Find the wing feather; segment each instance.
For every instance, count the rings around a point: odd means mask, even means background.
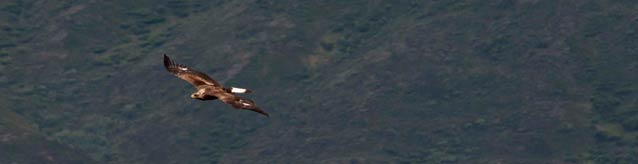
[[[168,72],[169,72],[183,80],[187,81],[193,85],[197,87],[197,86],[204,85],[221,86],[220,84],[211,78],[207,75],[198,71],[192,69],[180,64],[178,64],[170,60],[170,58],[166,55],[164,55],[164,65]]]
[[[252,100],[244,98],[231,94],[225,94],[222,96],[217,96],[219,97],[221,101],[234,107],[238,109],[250,110],[261,114],[266,116],[267,118],[270,115],[256,105]]]

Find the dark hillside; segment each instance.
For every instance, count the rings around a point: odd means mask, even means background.
[[[638,5],[632,1],[610,0],[576,0],[554,1],[530,0],[458,0],[425,2],[402,0],[304,1],[220,0],[64,1],[25,0],[0,2],[0,86],[0,163],[192,163],[638,163],[638,60],[637,49]],[[190,85],[166,72],[161,63],[164,52],[180,63],[205,72],[226,85],[252,89],[254,93],[247,95],[271,114],[269,119],[247,111],[239,111],[217,101],[201,102],[188,97],[194,90]]]

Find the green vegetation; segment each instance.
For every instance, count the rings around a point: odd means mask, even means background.
[[[0,3],[0,158],[2,163],[638,163],[638,76],[636,2],[617,0],[549,1],[523,0],[456,0],[452,1],[372,0],[336,1],[247,0],[75,1],[14,0]],[[252,89],[254,93],[248,95],[272,115],[269,119],[251,112],[237,111],[222,103],[191,100],[188,96],[194,89],[189,85],[165,72],[160,59],[166,53],[182,63],[207,73],[227,85]]]

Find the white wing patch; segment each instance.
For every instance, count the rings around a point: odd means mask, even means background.
[[[179,69],[184,71],[188,70],[188,68],[182,67],[179,68]]]
[[[248,103],[243,102],[241,103],[245,106],[252,106]]]
[[[252,105],[244,100],[241,100],[239,101],[242,105],[247,106],[252,106]]]
[[[231,92],[236,93],[245,93],[247,90],[248,89],[240,88],[231,87]]]

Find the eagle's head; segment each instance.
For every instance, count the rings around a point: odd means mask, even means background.
[[[199,94],[197,93],[194,93],[190,95],[191,98],[196,99],[200,99],[200,100],[204,98]]]

